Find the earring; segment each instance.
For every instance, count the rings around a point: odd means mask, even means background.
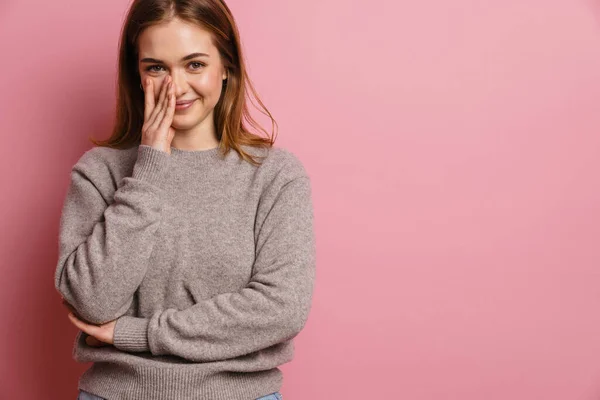
[[[141,82],[139,86],[142,91],[143,89]]]

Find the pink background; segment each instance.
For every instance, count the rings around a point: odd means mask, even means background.
[[[561,400],[600,399],[600,6],[587,1],[386,0],[381,2],[337,0],[228,0],[240,27],[253,82],[281,127],[277,144],[298,154],[313,180],[318,259],[314,307],[305,329],[296,339],[296,359],[284,366],[284,399]],[[128,2],[119,0],[96,2],[61,0],[31,2],[11,0],[0,3],[0,109],[2,192],[1,200],[0,361],[0,399],[75,399],[78,375],[85,369],[71,359],[75,331],[53,287],[60,209],[73,163],[90,145],[87,136],[104,137],[111,128],[117,39]]]

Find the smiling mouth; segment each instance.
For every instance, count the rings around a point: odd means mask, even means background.
[[[194,98],[193,100],[189,100],[181,101],[176,102],[176,105],[185,105],[193,102],[194,101],[196,100]]]
[[[184,110],[190,108],[191,106],[197,99],[196,99],[189,101],[177,102],[175,108],[177,110]]]

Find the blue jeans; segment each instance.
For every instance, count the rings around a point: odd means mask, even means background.
[[[103,398],[84,391],[80,389],[79,394],[77,400],[108,400]],[[255,400],[283,400],[282,395],[278,392],[276,392],[271,394],[261,397]]]

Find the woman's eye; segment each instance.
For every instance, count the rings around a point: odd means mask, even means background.
[[[200,62],[192,62],[188,65],[192,66],[193,69],[198,69],[204,66],[205,65]]]
[[[159,71],[152,68],[162,68],[161,66],[157,65],[153,65],[146,68],[146,71],[155,72],[159,72]]]

